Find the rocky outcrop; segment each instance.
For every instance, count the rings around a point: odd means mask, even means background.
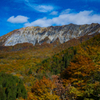
[[[11,34],[9,33],[7,33],[11,35],[8,36],[7,37],[7,38],[3,40],[3,38],[4,36],[0,38],[0,44],[4,45],[5,46],[13,46],[19,43],[32,43],[33,45],[40,44],[44,43],[44,42],[48,43],[52,43],[57,40],[59,40],[60,43],[63,43],[68,41],[68,40],[82,36],[86,34],[91,35],[96,33],[96,32],[100,33],[100,26],[99,24],[83,25],[78,25],[70,24],[68,25],[58,26],[42,27],[37,27],[31,26],[33,27],[28,27],[19,29],[12,32],[11,33]],[[1,42],[1,38],[3,42],[2,44]]]

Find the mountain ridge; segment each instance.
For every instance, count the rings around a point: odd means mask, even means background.
[[[98,93],[99,95],[100,93],[100,64],[100,31],[100,25],[98,24],[91,24],[89,28],[88,32],[83,32],[85,33],[81,36],[71,39],[68,41],[62,44],[59,42],[59,38],[55,41],[49,44],[45,42],[49,39],[48,37],[41,41],[44,42],[40,45],[39,45],[38,41],[34,47],[32,43],[20,43],[13,46],[3,46],[7,38],[9,38],[11,35],[16,34],[17,29],[13,31],[0,38],[5,41],[2,43],[1,41],[0,50],[0,72],[4,72],[4,73],[19,77],[22,80],[27,91],[27,94],[28,100],[44,99],[45,100],[44,98],[40,97],[41,96],[49,94],[49,91],[54,91],[55,95],[54,94],[50,95],[53,97],[58,96],[58,100],[63,96],[65,100],[75,97],[75,100],[82,100],[86,98],[97,98],[96,100],[98,100]],[[38,95],[38,92],[39,94],[41,90],[43,94]],[[91,94],[90,89],[91,88],[93,92],[93,94]],[[56,86],[53,88],[49,88],[54,85]],[[72,28],[72,26],[76,27],[74,25],[70,25]],[[48,91],[46,91],[44,94],[44,89]],[[74,91],[70,95],[71,92],[69,91]],[[91,95],[87,96],[87,94],[88,93]],[[83,27],[88,27],[88,25],[87,25]],[[6,93],[6,90],[3,92]],[[62,91],[60,93],[59,89],[60,90]],[[48,86],[48,90],[47,89],[47,85]],[[36,99],[33,98],[36,97]],[[66,93],[67,90],[67,95]]]
[[[20,43],[32,43],[34,45],[38,44],[40,45],[44,43],[45,42],[49,44],[54,43],[56,40],[59,41],[60,44],[64,43],[74,38],[78,38],[87,34],[88,35],[92,35],[98,32],[99,34],[100,32],[100,24],[94,23],[91,24],[79,25],[72,24],[60,26],[56,26],[42,27],[38,27],[40,26],[34,27],[34,26],[18,29],[11,32],[1,37],[0,38],[0,46],[13,46]]]

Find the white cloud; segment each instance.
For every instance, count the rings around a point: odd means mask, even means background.
[[[54,25],[63,25],[71,23],[80,25],[84,24],[99,23],[100,23],[100,15],[98,14],[93,14],[93,11],[82,11],[78,13],[67,13],[61,14],[57,17],[56,17],[49,19],[45,17],[40,19],[38,19],[30,23],[25,23],[25,26],[39,26],[44,27]]]
[[[31,1],[33,0],[25,0],[24,3],[29,7],[36,11],[45,13],[48,12],[49,12],[55,9],[55,7],[51,5],[42,5],[34,3],[37,1],[35,0]]]
[[[7,21],[13,23],[23,23],[28,22],[28,20],[29,18],[25,16],[17,15],[19,16],[13,17],[15,16],[11,16]]]
[[[15,2],[19,3],[23,3],[29,8],[31,8],[31,10],[35,10],[36,11],[45,13],[53,11],[56,7],[52,5],[46,4],[38,4],[39,2],[38,1],[40,0],[12,0]]]
[[[12,0],[15,2],[19,3],[23,3],[30,9],[31,7],[31,10],[35,10],[36,11],[45,13],[50,12],[57,8],[58,7],[53,6],[55,5],[45,4],[38,4],[39,2],[39,0]]]
[[[54,11],[49,14],[51,15],[57,15],[58,13],[58,11]]]
[[[66,9],[62,11],[61,14],[67,14],[71,12],[71,9]]]
[[[30,23],[25,23],[25,26],[39,26],[43,27],[50,26],[52,23],[52,19],[48,19],[45,17],[41,19],[39,19]]]
[[[55,8],[53,6],[49,5],[36,5],[38,6],[34,6],[34,9],[40,12],[49,12],[53,10]]]

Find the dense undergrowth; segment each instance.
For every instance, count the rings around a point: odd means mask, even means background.
[[[0,71],[8,73],[18,77],[23,81],[27,92],[27,100],[99,100],[100,98],[100,34],[98,34],[98,35],[91,39],[81,44],[64,50],[56,54],[54,53],[57,51],[57,47],[55,52],[51,47],[35,49],[32,49],[21,51],[4,52],[0,53]],[[2,90],[4,93],[4,89],[2,86]]]

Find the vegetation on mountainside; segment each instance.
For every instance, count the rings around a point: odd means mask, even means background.
[[[92,99],[96,100],[100,99],[100,75],[99,77],[100,71],[100,64],[99,66],[100,58],[100,45],[99,47],[100,41],[100,34],[91,39],[86,42],[82,43],[82,44],[75,47],[72,47],[68,49],[63,51],[60,53],[55,55],[51,58],[43,61],[42,64],[44,69],[47,68],[46,70],[51,70],[49,71],[54,73],[52,74],[57,74],[62,73],[60,75],[61,78],[63,78],[64,84],[63,84],[65,88],[70,84],[78,91],[78,94],[75,94],[75,90],[73,94],[73,95],[77,95],[73,98],[76,99]],[[63,68],[63,72],[62,70]],[[57,72],[58,70],[58,73]],[[66,99],[66,96],[65,97]]]
[[[43,69],[44,71],[47,70],[51,72],[53,74],[58,74],[62,72],[65,68],[67,68],[71,60],[72,58],[73,60],[74,54],[75,56],[77,52],[77,48],[75,47],[70,47],[69,49],[65,50],[60,53],[56,54],[51,58],[47,59],[43,61],[42,62]]]
[[[53,47],[52,45],[48,47],[46,44],[46,48],[41,46],[43,48],[39,48],[39,46],[35,47],[32,50],[29,46],[30,49],[25,49],[21,51],[0,52],[0,72],[5,72],[13,75],[11,75],[9,80],[12,80],[12,77],[18,76],[23,82],[28,93],[27,99],[30,100],[99,100],[100,98],[100,34],[98,34],[98,35],[91,39],[77,46],[71,47],[62,51],[61,50],[62,46],[60,49],[56,47],[56,49],[52,49]],[[5,88],[1,87],[0,92],[5,98]],[[16,79],[15,77],[15,81],[10,84],[16,83]],[[20,96],[24,99],[27,97]],[[57,54],[54,53],[57,51]],[[11,49],[12,51],[12,46]]]
[[[11,74],[0,73],[0,100],[15,100],[19,98],[21,98],[26,99],[27,97],[27,93],[23,83],[22,80],[15,76],[9,75]]]

